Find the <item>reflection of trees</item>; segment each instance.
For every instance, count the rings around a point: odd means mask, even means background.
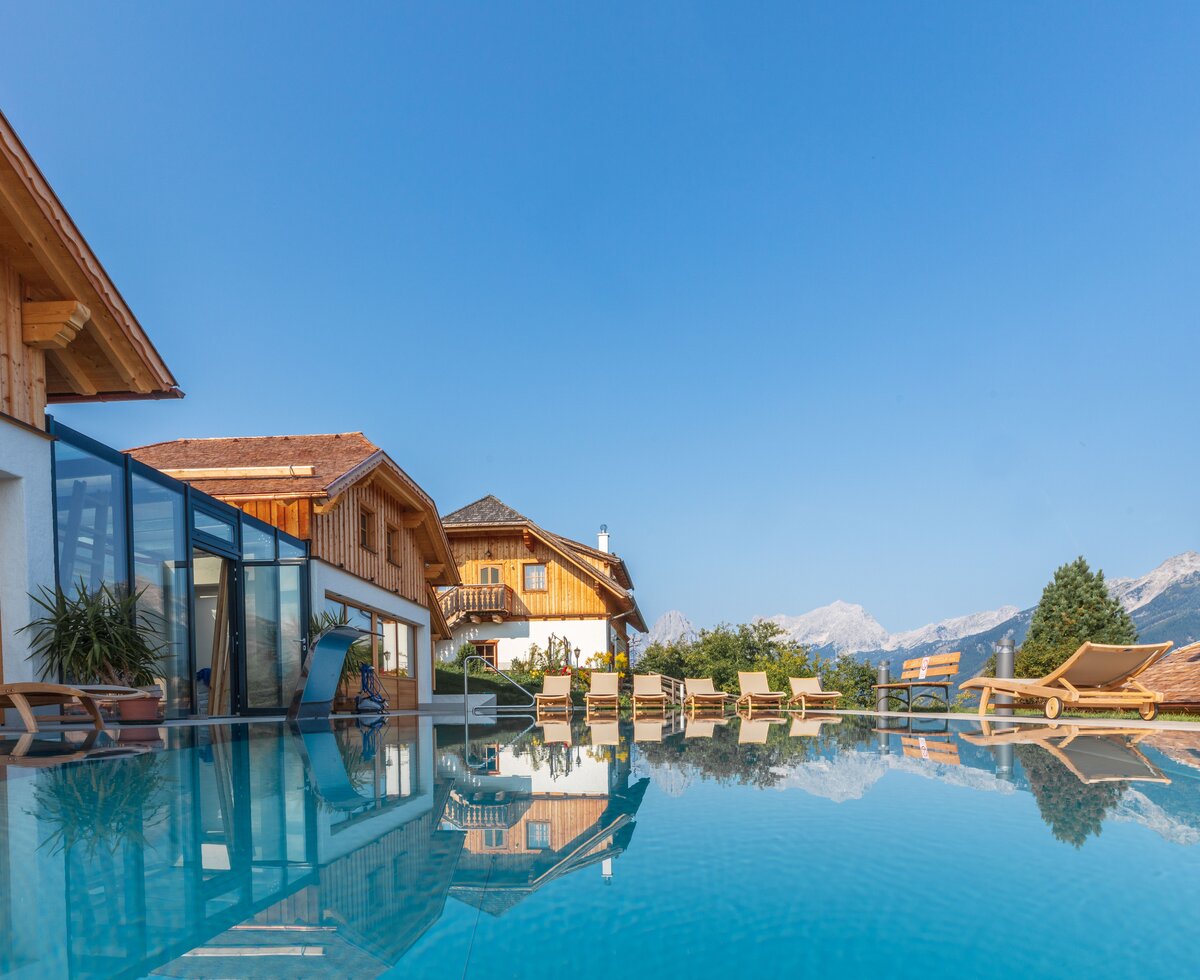
[[[1092,835],[1099,836],[1104,818],[1118,803],[1124,792],[1125,783],[1109,782],[1088,784],[1081,781],[1060,761],[1039,746],[1017,745],[1016,752],[1038,806],[1040,814],[1057,839],[1071,844],[1078,848]]]

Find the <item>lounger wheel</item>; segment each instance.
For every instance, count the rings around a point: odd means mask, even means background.
[[[1044,713],[1046,718],[1051,720],[1059,718],[1062,714],[1064,706],[1063,700],[1055,695],[1046,700],[1044,708]]]
[[[1158,705],[1153,702],[1139,706],[1139,714],[1142,719],[1149,721],[1154,720],[1158,714]]]

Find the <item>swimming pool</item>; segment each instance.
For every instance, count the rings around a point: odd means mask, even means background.
[[[111,735],[2,736],[0,754],[0,968],[16,976],[430,976],[509,977],[568,971],[572,979],[679,970],[700,977],[757,973],[860,976],[1179,976],[1193,963],[1193,913],[1200,895],[1200,733],[914,721],[812,714],[807,717],[689,723],[683,719],[534,725],[525,720],[438,726],[418,717],[297,735],[276,724],[155,729]]]

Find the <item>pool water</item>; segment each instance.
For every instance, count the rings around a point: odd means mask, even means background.
[[[678,971],[697,977],[766,973],[859,976],[1181,976],[1194,969],[1194,912],[1200,898],[1200,733],[946,722],[814,714],[716,723],[682,719],[534,724],[528,719],[434,726],[429,719],[393,718],[373,727],[352,723],[300,733],[269,724],[0,737],[0,970],[12,976],[343,977],[520,977],[565,972],[573,979]]]

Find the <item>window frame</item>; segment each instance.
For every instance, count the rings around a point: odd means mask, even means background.
[[[498,669],[498,641],[471,641],[473,646],[475,655],[484,657],[485,661],[494,669]]]
[[[548,564],[544,561],[528,561],[522,563],[522,592],[529,593],[544,593],[548,592]],[[532,567],[541,567],[543,580],[541,588],[530,588],[528,585],[528,570]]]
[[[503,567],[499,564],[487,564],[479,566],[478,584],[483,586],[492,585],[500,585],[503,581]],[[484,571],[494,571],[495,575],[495,581],[486,582],[482,580]]]
[[[526,822],[525,835],[525,845],[527,851],[539,851],[550,850],[552,846],[551,836],[552,828],[550,821],[535,821],[531,820]],[[530,832],[536,827],[545,829],[545,843],[541,844],[535,845],[530,842]]]
[[[401,567],[400,553],[401,549],[401,543],[400,530],[397,526],[385,521],[384,550],[386,561],[394,567]]]
[[[365,504],[359,503],[359,518],[358,539],[359,547],[372,554],[378,554],[377,512]]]

